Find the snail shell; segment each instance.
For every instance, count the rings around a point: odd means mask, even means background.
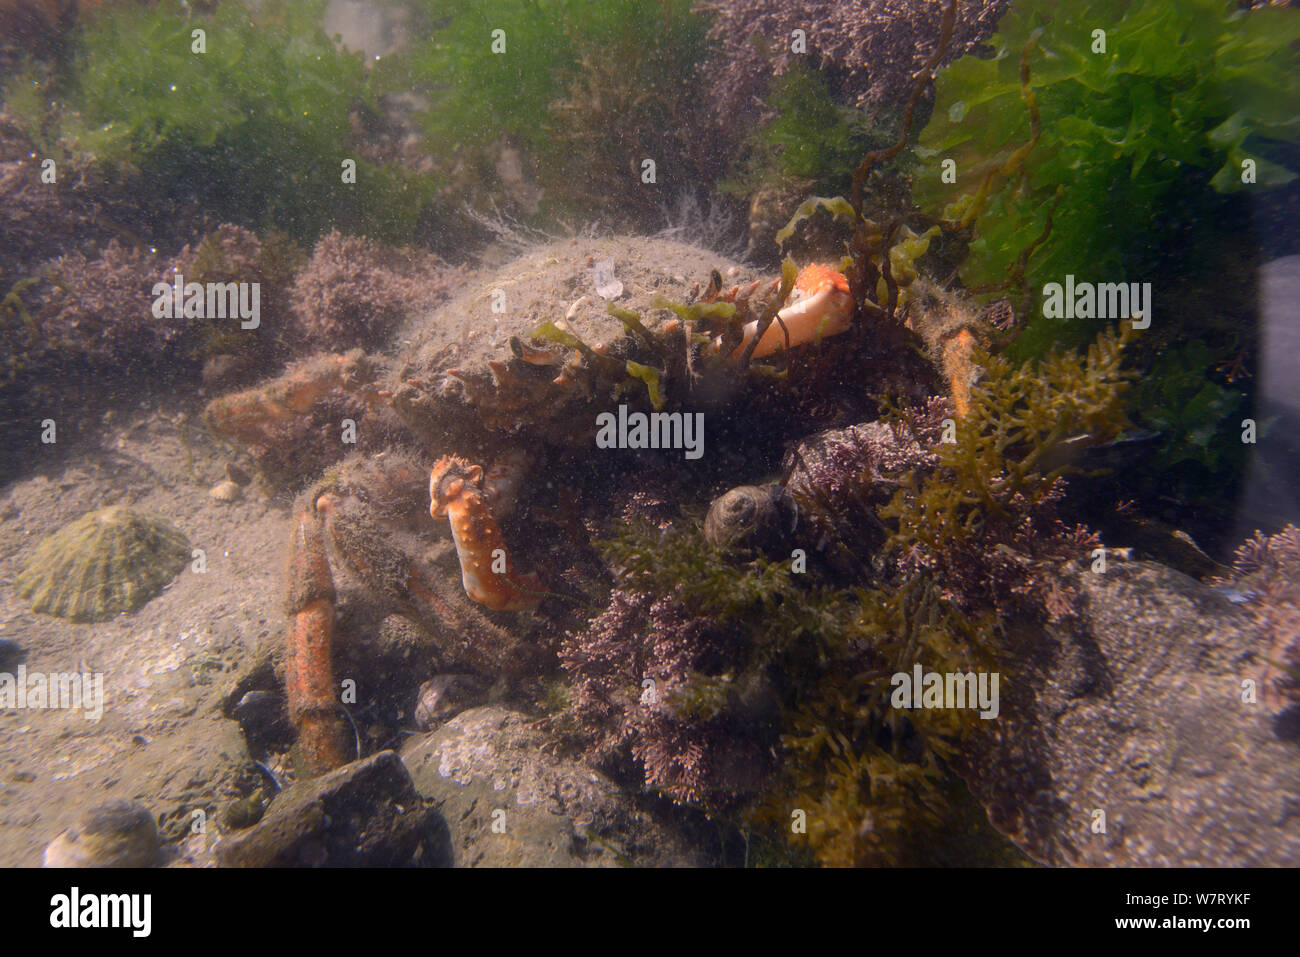
[[[441,674],[423,683],[418,691],[414,717],[415,723],[421,730],[429,731],[474,704],[483,696],[482,684],[472,676],[461,674]]]
[[[704,534],[707,541],[716,547],[757,548],[767,547],[780,540],[784,533],[785,519],[783,504],[784,491],[777,485],[740,486],[727,492],[713,501],[704,524]]]

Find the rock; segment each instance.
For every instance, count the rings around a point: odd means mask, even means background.
[[[430,834],[428,828],[431,818],[405,767],[393,751],[383,751],[318,778],[296,784],[277,798],[259,823],[236,835],[224,835],[215,852],[221,866],[242,867],[292,866],[397,866],[409,864]]]
[[[254,690],[245,694],[231,711],[231,716],[238,721],[243,732],[250,755],[260,757],[274,751],[287,751],[296,737],[283,697],[277,693],[259,690]]]
[[[448,827],[454,866],[487,867],[585,867],[630,864],[649,866],[695,866],[701,863],[678,835],[637,807],[611,779],[581,763],[554,755],[554,742],[524,715],[495,705],[465,711],[433,733],[409,740],[401,755],[420,794],[438,801]]]
[[[74,826],[63,832],[45,849],[42,866],[52,868],[86,868],[151,867],[159,862],[161,846],[158,828],[150,811],[138,802],[117,799],[88,810]]]
[[[1242,702],[1243,680],[1258,677],[1264,647],[1247,611],[1216,590],[1163,566],[1145,562],[1120,563],[1100,575],[1073,565],[1064,576],[1081,594],[1079,619],[1018,637],[1023,645],[1012,649],[1014,680],[1002,683],[1001,712],[958,769],[988,810],[990,821],[1034,858],[1056,866],[1295,866],[1300,863],[1300,751],[1262,705]],[[1105,833],[1093,833],[1097,810],[1105,813]]]
[[[229,830],[237,830],[251,827],[260,821],[265,811],[267,800],[265,792],[260,790],[239,800],[229,802],[221,809],[220,818],[222,825]]]
[[[0,638],[0,669],[6,668],[20,660],[23,654],[22,648],[16,640],[5,638]]]
[[[225,465],[225,472],[228,480],[241,487],[245,487],[249,485],[252,480],[250,475],[243,469],[234,462],[227,461]]]

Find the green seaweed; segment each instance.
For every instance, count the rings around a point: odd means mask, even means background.
[[[1017,368],[1007,356],[992,356],[977,350],[975,359],[985,369],[980,382],[972,388],[970,412],[954,421],[956,441],[938,445],[939,469],[926,478],[900,490],[880,514],[898,522],[890,547],[909,548],[919,545],[934,553],[945,553],[987,537],[986,521],[991,517],[1006,520],[1019,509],[1039,504],[1052,490],[1056,479],[1075,468],[1060,452],[1083,435],[1091,445],[1112,441],[1131,425],[1124,411],[1124,396],[1136,374],[1122,367],[1124,351],[1134,335],[1130,324],[1123,324],[1119,331],[1102,334],[1084,356],[1054,350],[1040,360],[1028,360]]]
[[[735,317],[737,309],[735,303],[720,301],[686,304],[673,301],[661,295],[657,295],[651,300],[654,308],[670,310],[683,320],[689,322],[698,322],[702,320],[721,319],[730,319]]]
[[[607,303],[607,312],[622,322],[626,331],[635,338],[638,344],[652,354],[658,354],[663,351],[653,336],[641,321],[640,316],[633,310],[621,308],[612,303]]]
[[[594,368],[605,368],[623,371],[623,366],[616,359],[596,352],[574,333],[562,329],[553,322],[547,321],[540,324],[530,332],[530,336],[559,344],[577,352]]]
[[[1110,320],[1102,316],[1064,321],[1042,315],[1035,302],[1049,281],[1150,281],[1154,329],[1138,361],[1147,367],[1143,388],[1132,393],[1131,413],[1164,434],[1160,451],[1137,465],[1134,483],[1177,487],[1190,515],[1223,514],[1217,500],[1243,476],[1246,458],[1241,442],[1231,441],[1232,423],[1248,400],[1215,370],[1232,362],[1248,374],[1259,348],[1248,280],[1273,241],[1265,226],[1262,247],[1241,244],[1241,234],[1259,229],[1257,194],[1293,182],[1300,160],[1300,14],[1280,7],[1245,11],[1214,0],[1116,2],[1096,0],[1070,10],[1068,24],[1057,4],[1031,0],[1012,9],[1000,23],[992,59],[964,57],[938,75],[936,108],[915,152],[924,160],[913,194],[922,209],[939,209],[969,242],[969,256],[954,263],[967,287],[996,296],[1007,286],[1020,289],[1021,325],[1007,352],[1018,359],[1085,344]],[[941,160],[956,161],[957,184],[943,183]],[[1255,164],[1253,183],[1243,173],[1247,159]]]
[[[816,192],[840,192],[848,189],[854,166],[865,150],[879,144],[882,134],[871,126],[862,111],[840,106],[833,101],[825,77],[798,62],[784,73],[773,78],[765,101],[773,117],[747,138],[737,172],[723,184],[724,190],[746,196],[770,182],[797,182]]]
[[[30,288],[41,282],[41,277],[33,276],[18,280],[13,284],[8,292],[0,301],[0,315],[5,316],[4,327],[8,327],[10,323],[7,318],[12,315],[20,318],[24,327],[30,332],[35,332],[35,326],[33,318],[23,298],[23,294]]]
[[[629,375],[644,382],[652,405],[655,411],[661,411],[664,407],[664,400],[660,387],[660,370],[631,360],[626,360],[626,369]]]
[[[148,185],[137,198],[147,209],[174,216],[170,202],[196,202],[217,220],[263,228],[275,227],[310,240],[332,224],[385,239],[409,239],[420,209],[432,193],[432,183],[366,162],[350,147],[352,110],[372,102],[361,55],[338,51],[321,26],[325,5],[321,0],[269,0],[253,9],[240,2],[224,2],[209,16],[193,16],[189,4],[166,0],[156,5],[124,4],[107,7],[73,34],[73,54],[52,72],[34,63],[11,89],[40,90],[43,95],[18,97],[19,116],[47,154],[63,158],[75,168],[90,169],[104,182],[132,182],[137,175]],[[342,161],[357,160],[357,183],[342,183]],[[193,51],[195,29],[206,31],[204,52]]]
[[[639,381],[644,384],[653,408],[657,411],[664,409],[665,401],[661,388],[661,370],[653,366],[639,363],[629,359],[621,362],[611,356],[596,352],[574,333],[562,329],[554,323],[548,321],[540,324],[530,332],[532,337],[556,343],[577,352],[585,361],[589,369],[612,378],[610,385],[616,396],[632,394],[635,382]],[[651,347],[658,352],[644,327],[640,325],[635,313],[628,310],[618,310],[633,321],[644,332]],[[620,316],[629,327],[629,319]],[[617,315],[611,306],[610,312]],[[623,374],[631,378],[624,379]]]
[[[939,233],[941,227],[934,225],[919,235],[910,228],[904,224],[897,229],[898,241],[889,247],[889,261],[893,281],[904,291],[919,277],[916,261],[928,252],[931,242]],[[888,284],[883,277],[878,281],[876,293],[878,301],[885,301],[888,296]],[[903,294],[899,299],[899,304],[905,303],[909,297]]]
[[[785,226],[776,233],[774,238],[778,246],[782,246],[793,234],[798,225],[809,219],[819,211],[825,210],[830,213],[835,220],[841,220],[851,223],[855,220],[854,210],[848,200],[841,196],[831,197],[814,196],[801,203]]]
[[[684,183],[711,162],[705,150],[693,149],[684,118],[700,99],[695,65],[705,51],[706,19],[693,12],[691,0],[422,0],[420,5],[433,27],[429,40],[396,57],[386,71],[388,89],[399,93],[414,86],[429,90],[430,108],[419,115],[432,158],[471,203],[499,200],[502,192],[495,171],[495,148],[505,143],[521,151],[526,173],[542,187],[540,216],[601,212],[619,219],[631,209],[647,213],[661,199],[628,169],[627,156],[656,157],[661,169],[674,168]],[[509,211],[527,216],[534,211],[516,208]]]
[[[1064,9],[1048,0],[1028,0],[1009,11],[1000,23],[992,58],[963,57],[938,75],[936,107],[916,150],[926,164],[915,182],[914,197],[923,209],[945,209],[945,216],[975,223],[976,234],[960,275],[969,287],[996,287],[1018,279],[1018,259],[1045,231],[1050,214],[1053,228],[1025,264],[1023,280],[1031,294],[1071,273],[1083,279],[1141,277],[1211,265],[1219,252],[1222,224],[1239,219],[1240,193],[1279,186],[1293,179],[1300,134],[1300,72],[1297,68],[1300,16],[1280,8],[1244,12],[1217,0],[1183,2],[1096,0]],[[1038,354],[1054,343],[1081,345],[1097,333],[1103,320],[1066,325],[1034,317],[1016,345],[1018,355]],[[1036,137],[1020,88],[1020,57],[1027,50],[1043,133]],[[942,183],[940,160],[956,160],[957,185]],[[1256,160],[1257,183],[1242,183],[1242,162]],[[1005,188],[985,189],[989,175],[1006,170]],[[1091,26],[1105,30],[1105,52],[1095,52]],[[1020,164],[1011,163],[1016,153],[1031,143]]]
[[[1126,427],[1122,398],[1134,374],[1122,368],[1124,348],[1133,334],[1127,329],[1100,337],[1085,356],[1061,353],[1016,367],[1005,357],[978,356],[986,371],[972,393],[971,412],[956,422],[957,442],[938,445],[939,467],[923,476],[913,475],[878,514],[894,529],[884,549],[890,556],[930,556],[894,587],[867,586],[861,593],[857,624],[883,656],[884,672],[857,674],[833,666],[816,673],[817,682],[804,690],[784,741],[790,755],[785,767],[795,799],[821,808],[822,816],[808,831],[822,861],[837,864],[897,861],[911,830],[930,828],[949,811],[937,803],[942,766],[974,728],[971,712],[910,711],[907,719],[925,746],[918,761],[901,761],[897,750],[883,751],[878,738],[855,736],[847,729],[878,726],[898,717],[881,705],[881,674],[906,669],[915,661],[938,671],[963,671],[997,664],[1004,672],[1014,667],[1001,659],[1001,620],[1007,613],[981,566],[981,551],[998,539],[994,528],[1014,529],[1054,490],[1056,479],[1071,467],[1053,461],[1063,442],[1083,433],[1104,442]],[[868,807],[876,826],[864,831],[860,824]],[[884,819],[874,807],[883,802]]]
[[[1159,456],[1159,466],[1168,468],[1185,463],[1196,463],[1213,474],[1233,464],[1245,453],[1237,434],[1240,429],[1240,412],[1246,401],[1243,395],[1214,381],[1211,375],[1214,366],[1226,358],[1225,351],[1211,349],[1204,340],[1196,339],[1162,353],[1136,392],[1136,403],[1145,424],[1163,433],[1164,441]]]

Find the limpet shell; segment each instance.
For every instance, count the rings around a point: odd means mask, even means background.
[[[186,536],[166,522],[119,505],[88,513],[40,542],[16,579],[18,594],[31,601],[33,610],[80,622],[104,621],[122,612],[135,611],[161,592],[172,581],[189,559],[190,549]]]

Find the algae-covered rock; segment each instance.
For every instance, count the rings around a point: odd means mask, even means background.
[[[19,595],[31,601],[33,610],[77,621],[90,622],[106,620],[120,613],[135,611],[157,595],[173,580],[190,556],[187,538],[167,522],[118,505],[86,514],[39,543],[16,580]]]
[[[958,770],[986,806],[992,823],[1035,859],[1054,866],[1191,866],[1292,867],[1300,863],[1300,755],[1294,731],[1246,693],[1245,679],[1258,680],[1271,652],[1245,605],[1174,570],[1149,562],[1118,562],[1100,575],[1074,564],[1062,576],[1079,593],[1079,617],[1019,636],[1010,656],[1016,663],[1015,681],[1004,685],[999,718],[989,722]]]
[[[555,754],[555,741],[522,714],[493,705],[466,710],[433,733],[410,739],[401,752],[417,791],[436,802],[447,825],[453,867],[542,867],[699,866],[699,856],[675,830],[649,815],[605,775],[576,760]]]

